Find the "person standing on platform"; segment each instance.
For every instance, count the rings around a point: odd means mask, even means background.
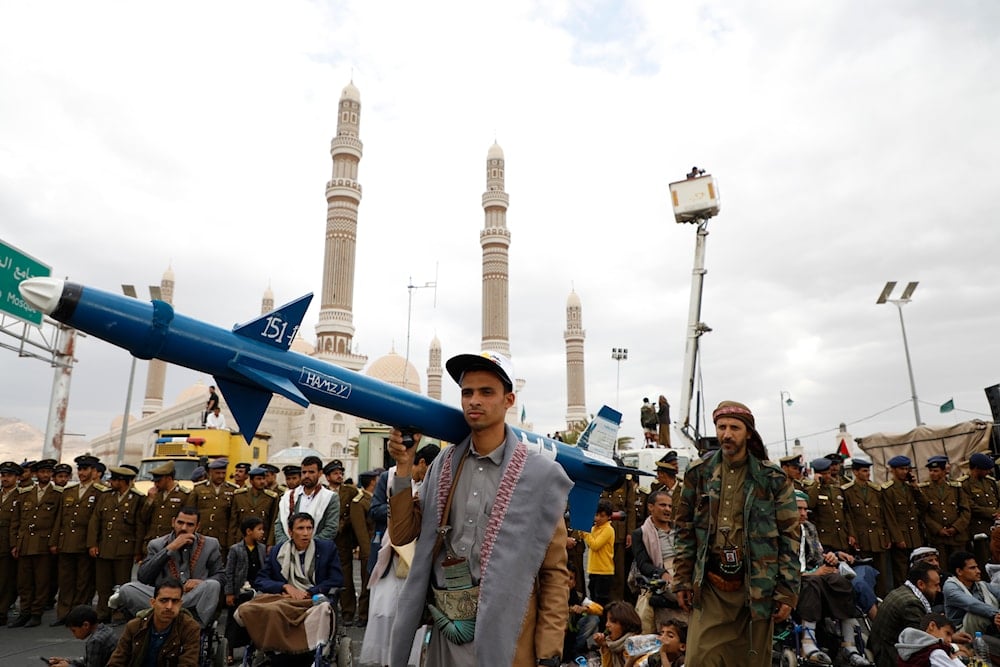
[[[209,429],[228,430],[226,419],[221,413],[221,407],[216,406],[208,415],[206,419],[206,428]]]
[[[142,547],[145,530],[141,518],[146,497],[131,485],[136,472],[126,467],[111,467],[110,491],[102,495],[90,519],[87,536],[87,543],[90,556],[95,558],[95,582],[98,599],[97,609],[98,619],[102,622],[108,622],[112,619],[108,603],[114,587],[130,581],[132,565],[141,561],[144,554]]]
[[[63,492],[63,504],[58,531],[53,533],[53,544],[58,548],[58,602],[56,608],[56,619],[50,626],[63,625],[68,614],[76,606],[92,604],[95,588],[95,560],[88,552],[87,538],[90,520],[104,493],[110,492],[110,488],[100,483],[96,466],[99,460],[91,455],[82,455],[75,458],[79,484],[66,486]]]
[[[20,489],[19,494],[18,528],[12,553],[18,560],[17,584],[20,601],[20,616],[10,623],[10,627],[34,627],[40,625],[41,617],[55,583],[52,579],[52,567],[58,548],[51,545],[53,534],[58,530],[62,504],[62,488],[51,483],[55,459],[44,459],[34,464],[32,469],[38,480],[36,486]]]
[[[657,417],[658,425],[658,433],[657,441],[659,446],[668,448],[671,446],[670,431],[671,420],[670,419],[670,406],[665,396],[660,395],[658,401]]]
[[[958,480],[971,504],[971,516],[969,528],[972,550],[976,557],[977,562],[985,564],[990,561],[990,536],[994,524],[1000,517],[1000,496],[996,480],[991,474],[994,469],[994,462],[988,454],[979,452],[972,455],[969,460],[969,473]],[[977,534],[984,534],[986,538],[975,539]]]
[[[653,447],[657,440],[657,436],[658,422],[656,408],[650,402],[649,397],[644,397],[640,412],[640,420],[644,433],[645,447]]]
[[[778,466],[770,463],[750,409],[735,401],[722,401],[713,413],[720,449],[709,457],[693,462],[685,474],[679,500],[675,507],[676,542],[674,586],[681,609],[692,612],[688,636],[686,666],[691,667],[718,667],[736,665],[751,667],[771,667],[773,623],[786,620],[797,602],[800,579],[799,553],[800,545],[799,516],[793,486]]]
[[[929,457],[926,465],[930,480],[918,485],[917,505],[923,520],[928,545],[938,550],[941,564],[950,564],[950,556],[954,551],[964,550],[969,537],[968,531],[971,514],[968,498],[959,483],[947,479],[948,458],[943,455]]]
[[[917,507],[917,496],[919,492],[911,471],[912,462],[908,457],[900,455],[889,459],[890,479],[881,486],[887,511],[892,517],[888,524],[892,546],[890,550],[892,569],[892,581],[896,587],[906,581],[910,565],[910,555],[913,549],[923,546],[925,542],[922,532],[922,524]]]
[[[206,402],[206,407],[202,417],[202,424],[205,424],[209,415],[219,406],[219,399],[214,386],[209,386],[209,396]]]

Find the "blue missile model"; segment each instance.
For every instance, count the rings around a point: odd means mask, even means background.
[[[372,421],[422,433],[457,444],[470,433],[461,410],[427,397],[289,349],[313,295],[306,295],[254,320],[234,327],[232,332],[176,313],[171,305],[159,300],[147,302],[53,278],[31,278],[19,284],[21,295],[32,306],[59,321],[125,349],[141,360],[154,358],[213,375],[247,442],[254,434],[274,393],[305,407],[312,403]],[[573,529],[590,530],[601,491],[620,483],[625,473],[646,474],[616,465],[611,456],[622,415],[605,405],[581,436],[578,445],[570,445],[515,428],[515,432],[533,453],[557,460],[575,483],[570,495],[570,522]]]

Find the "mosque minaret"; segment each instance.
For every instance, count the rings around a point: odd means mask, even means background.
[[[488,151],[486,169],[487,187],[482,196],[482,204],[485,214],[485,225],[479,236],[482,249],[482,349],[501,353],[510,357],[508,307],[509,260],[510,233],[506,225],[506,213],[509,203],[509,196],[504,190],[504,155],[500,146],[495,142]]]
[[[582,308],[580,299],[573,289],[567,299],[566,314],[566,328],[564,335],[566,350],[567,404],[566,420],[568,429],[587,421],[585,386],[584,346],[585,332],[582,323]]]
[[[161,411],[163,407],[163,397],[165,386],[166,363],[158,359],[151,359],[148,365],[145,396],[141,412],[142,417],[147,417]],[[169,304],[173,303],[174,284],[175,277],[172,269],[169,265],[161,278],[160,289],[160,300]]]
[[[274,294],[269,284],[263,295],[261,305],[261,314],[264,315],[274,311]]]
[[[430,344],[429,353],[429,364],[427,370],[427,393],[428,397],[441,401],[443,371],[441,362],[442,358],[441,344],[436,335]]]
[[[367,358],[353,353],[353,300],[358,211],[362,190],[358,180],[358,169],[363,147],[359,135],[360,109],[360,92],[351,82],[343,89],[340,100],[336,136],[331,140],[332,176],[326,186],[327,214],[321,308],[316,328],[317,338],[316,355],[352,370],[361,370]]]

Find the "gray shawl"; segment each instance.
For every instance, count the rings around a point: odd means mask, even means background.
[[[504,471],[482,547],[482,571],[474,650],[480,667],[511,666],[536,575],[543,561],[557,524],[562,519],[572,482],[559,464],[544,455],[529,453],[507,426],[503,463]],[[420,494],[423,511],[421,529],[410,571],[400,595],[391,635],[390,667],[405,667],[424,608],[433,568],[431,558],[440,514],[448,489],[440,484],[444,469],[446,483],[450,484],[452,461],[461,461],[471,445],[471,436],[437,456],[427,473]]]

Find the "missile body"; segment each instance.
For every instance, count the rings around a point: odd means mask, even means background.
[[[311,299],[310,294],[229,331],[174,312],[173,306],[161,301],[147,302],[53,278],[32,278],[20,283],[21,294],[33,307],[70,326],[125,349],[141,360],[154,358],[213,375],[246,439],[252,438],[274,392],[305,407],[312,403],[365,419],[418,432],[456,444],[470,433],[461,410],[430,398],[289,349]],[[571,527],[589,531],[601,490],[621,483],[623,474],[640,472],[619,466],[608,456],[607,441],[616,437],[621,415],[605,406],[581,438],[581,446],[570,445],[515,428],[517,436],[533,453],[555,459],[575,482],[570,494]]]

